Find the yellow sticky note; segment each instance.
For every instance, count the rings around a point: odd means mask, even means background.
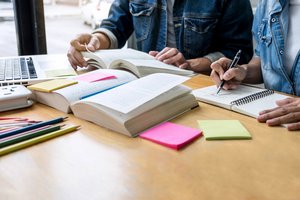
[[[237,120],[198,120],[198,126],[203,132],[204,136],[206,140],[215,140],[234,139],[251,139],[251,136],[247,129]]]
[[[75,84],[79,83],[78,82],[70,79],[55,79],[53,80],[47,81],[35,84],[34,85],[28,86],[28,89],[39,91],[46,92],[51,92],[55,90],[69,86]]]

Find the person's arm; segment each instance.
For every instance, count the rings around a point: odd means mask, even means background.
[[[96,32],[99,30],[101,31],[99,32],[103,32],[103,30],[107,30],[114,35],[117,40],[117,46],[116,44],[114,48],[122,48],[125,44],[128,39],[131,35],[134,29],[134,27],[132,19],[132,15],[129,10],[129,1],[127,0],[115,0],[111,5],[109,13],[107,18],[103,20],[102,21],[98,30],[94,31]],[[115,42],[112,41],[114,45]]]
[[[246,77],[244,78],[243,82],[246,83],[254,84],[263,83],[263,80],[261,68],[261,62],[259,57],[255,56],[254,56],[249,63],[245,65],[241,65],[241,67],[245,69],[246,73]]]

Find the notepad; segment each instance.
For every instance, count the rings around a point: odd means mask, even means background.
[[[176,124],[169,122],[165,122],[146,131],[140,134],[140,137],[162,145],[177,150],[183,147],[202,135],[201,131],[197,129],[192,128]]]
[[[237,120],[198,120],[198,124],[199,128],[203,131],[204,136],[206,140],[216,140],[235,139],[251,139],[251,136],[247,129]]]
[[[116,78],[116,76],[112,74],[104,73],[100,71],[98,71],[94,73],[88,73],[77,77],[73,79],[76,79],[74,80],[89,82],[89,83],[98,81],[103,80],[109,79]]]
[[[259,116],[259,112],[263,110],[271,109],[277,107],[276,101],[284,99],[289,97],[283,94],[276,93],[272,90],[260,88],[244,85],[239,85],[238,89],[232,90],[223,90],[218,94],[216,94],[217,88],[214,84],[214,86],[210,86],[194,90],[193,93],[197,100],[204,102],[224,108],[246,115],[250,116],[255,118]]]
[[[28,87],[29,89],[44,92],[51,92],[55,90],[69,86],[75,84],[79,83],[78,82],[74,80],[70,79],[55,79],[53,80],[47,81],[39,83],[29,86]]]

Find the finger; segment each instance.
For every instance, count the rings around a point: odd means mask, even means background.
[[[75,65],[77,69],[77,66],[83,67],[87,66],[87,63],[83,57],[81,53],[81,52],[78,51],[73,48],[70,48],[70,49],[67,55],[69,59],[69,62],[71,59],[71,62],[70,62],[74,69],[74,67]]]
[[[172,64],[179,67],[179,66],[185,62],[185,60],[183,56],[183,54],[181,54],[180,52],[176,54],[172,56],[171,56],[168,58],[162,61],[167,64]],[[171,55],[170,53],[169,55]]]
[[[288,103],[290,104],[282,104],[282,105],[271,109],[267,109],[259,112],[259,115],[263,115],[269,113],[280,109],[286,107],[286,108],[290,107],[294,107],[296,106],[297,108],[298,104]],[[282,101],[287,100],[285,99],[283,100],[279,100]]]
[[[274,126],[284,124],[298,122],[300,119],[300,112],[292,112],[294,113],[290,113],[283,116],[268,120],[265,122],[270,126]]]
[[[289,131],[293,131],[300,130],[300,122],[296,122],[296,123],[287,124],[286,126]]]
[[[101,44],[99,40],[96,36],[92,36],[88,44],[87,43],[87,48],[91,51],[95,51],[100,48]]]
[[[178,54],[179,52],[177,49],[173,48],[170,49],[163,54],[162,54],[158,56],[157,54],[156,58],[161,61],[166,63],[168,58],[169,59],[170,59]],[[170,63],[169,61],[168,65]]]
[[[156,58],[165,53],[171,49],[170,47],[165,47],[164,49],[159,52],[158,53],[155,57]]]
[[[157,60],[157,58],[165,53],[171,49],[170,47],[165,47],[164,49],[159,52],[158,53],[155,57]]]
[[[68,58],[69,62],[74,70],[77,70],[77,65],[74,63],[72,59]]]
[[[245,74],[243,69],[238,67],[229,69],[224,73],[222,78],[227,81],[230,80],[234,79],[240,81],[241,81],[245,78]]]
[[[149,55],[153,56],[154,57],[160,52],[156,51],[149,51]]]
[[[216,72],[222,81],[223,77],[222,77],[227,67],[227,66],[230,62],[231,61],[227,58],[222,58],[212,63],[211,66],[210,66],[213,71],[215,71],[215,74]]]
[[[212,80],[213,80],[216,85],[219,85],[221,83],[221,79],[219,73],[214,70],[212,70],[210,76]]]
[[[179,66],[180,69],[190,69],[190,66],[188,62],[186,62],[180,65]]]
[[[223,89],[228,90],[233,90],[238,88],[241,83],[240,81],[234,80],[229,80],[231,81],[226,81],[223,87]]]
[[[280,108],[268,113],[258,117],[266,117],[263,119],[266,119],[266,123],[271,126],[276,125],[278,125],[286,123],[291,123],[300,121],[300,108],[298,107],[280,107]]]
[[[74,69],[76,70],[77,68],[77,62],[73,55],[72,50],[72,49],[71,47],[68,51],[67,55],[69,62]]]
[[[278,106],[291,105],[289,104],[294,105],[298,105],[296,104],[300,103],[300,98],[287,98],[285,99],[276,101],[276,103]]]
[[[85,51],[86,49],[85,50],[85,45],[80,42],[79,40],[75,39],[74,39],[70,41],[70,45],[76,49],[76,50],[81,51]]]
[[[276,108],[265,110],[260,112],[258,117],[257,118],[258,121],[261,122],[266,122],[268,120],[273,119],[280,116],[284,115],[288,113],[288,109],[285,107],[276,107]]]

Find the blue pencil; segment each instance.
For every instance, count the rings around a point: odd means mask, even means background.
[[[48,125],[50,125],[62,122],[62,120],[63,122],[65,118],[66,120],[66,117],[58,117],[60,118],[56,118],[51,120],[45,121],[31,125],[24,127],[12,130],[13,131],[6,132],[2,134],[0,134],[0,139],[7,137],[12,136],[16,134],[20,133],[34,129],[42,127]]]

